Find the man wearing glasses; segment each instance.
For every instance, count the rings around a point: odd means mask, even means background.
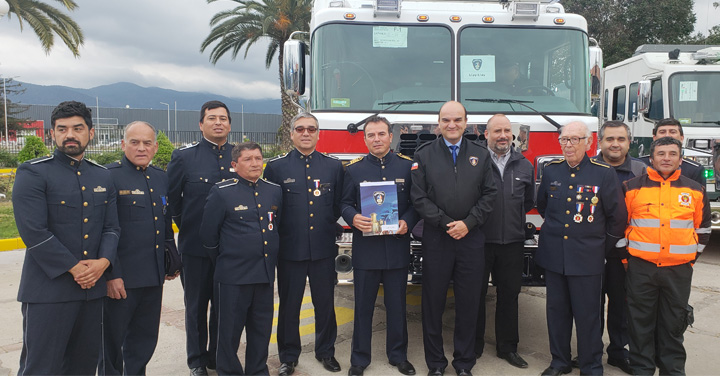
[[[279,313],[278,318],[277,339],[280,362],[279,375],[289,375],[293,373],[301,351],[299,327],[300,321],[299,315],[303,301],[306,279],[309,279],[315,316],[315,356],[329,372],[339,372],[341,368],[334,356],[337,327],[334,309],[334,288],[337,276],[334,267],[334,259],[338,252],[335,243],[336,222],[340,215],[340,202],[343,183],[343,167],[340,160],[315,151],[319,136],[319,127],[317,119],[309,113],[300,113],[292,120],[291,136],[295,149],[284,155],[269,161],[264,172],[265,179],[280,185],[283,193],[282,216],[279,223],[280,247],[277,269],[278,275]]]
[[[618,177],[609,165],[590,158],[586,154],[593,142],[592,134],[584,123],[572,122],[562,128],[559,141],[565,158],[548,164],[544,169],[537,196],[537,209],[545,221],[542,226],[535,261],[545,269],[547,292],[546,310],[550,348],[552,357],[551,365],[543,371],[542,375],[559,375],[571,372],[571,342],[573,321],[576,327],[578,359],[581,374],[598,375],[603,373],[602,359],[603,349],[601,322],[602,318],[601,295],[606,252],[611,249],[623,235],[627,218],[627,214]]]

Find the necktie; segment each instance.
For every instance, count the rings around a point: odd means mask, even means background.
[[[451,150],[453,161],[454,164],[456,164],[457,153],[458,147],[457,145],[452,145],[450,146],[449,146]]]

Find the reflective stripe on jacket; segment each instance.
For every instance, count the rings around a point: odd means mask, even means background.
[[[703,189],[698,183],[684,176],[679,169],[665,180],[655,169],[648,167],[647,174],[630,180],[624,183],[626,204],[629,224],[626,230],[626,237],[628,241],[628,250],[631,255],[654,263],[659,266],[672,266],[694,261],[708,242],[711,233],[710,220],[710,207]]]

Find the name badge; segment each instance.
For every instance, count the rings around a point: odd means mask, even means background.
[[[132,194],[135,195],[144,195],[145,193],[144,191],[137,189],[136,189],[132,191]]]
[[[292,178],[289,178],[285,180],[282,182],[286,184],[290,183],[294,183],[296,180]]]
[[[243,205],[240,205],[234,208],[235,211],[239,211],[248,210],[248,207]]]
[[[129,190],[119,190],[118,195],[130,195],[131,193],[131,191]]]
[[[106,192],[106,188],[99,186],[95,188],[92,190],[96,193],[99,193]]]

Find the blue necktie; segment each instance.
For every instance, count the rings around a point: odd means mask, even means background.
[[[456,145],[452,145],[448,147],[452,150],[451,151],[454,165],[456,164],[457,154],[458,146]]]

